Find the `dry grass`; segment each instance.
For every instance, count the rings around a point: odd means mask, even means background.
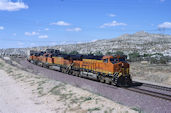
[[[167,84],[171,85],[171,65],[159,65],[155,64],[157,65],[147,64],[143,64],[136,62],[137,63],[132,63],[130,64],[131,70],[130,68],[131,74],[134,78],[144,80],[160,83]]]

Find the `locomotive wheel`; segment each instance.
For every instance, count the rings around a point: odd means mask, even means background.
[[[46,68],[49,68],[49,65],[47,65]]]
[[[105,83],[111,85],[111,79],[109,78],[105,78]]]
[[[111,81],[106,81],[106,85],[107,84],[111,85]]]
[[[132,86],[132,79],[130,77],[126,79],[125,82],[126,82],[126,86],[129,86],[127,87]]]
[[[100,82],[105,83],[105,80],[103,76],[100,77]]]
[[[41,66],[45,68],[45,64],[44,64]]]
[[[65,69],[63,67],[63,73],[65,73]]]
[[[72,75],[76,76],[76,73],[74,69]]]
[[[125,78],[124,76],[120,76],[118,79],[117,84],[117,86],[123,86],[128,87],[132,85],[132,81],[130,77],[126,78],[128,77]]]
[[[117,79],[117,83],[116,86],[123,86],[125,83],[124,84],[125,80],[124,82],[124,78],[125,77],[121,76]]]
[[[98,75],[97,77],[97,81],[100,82],[100,79]]]
[[[67,73],[67,69],[64,69],[64,73],[68,74]]]
[[[64,73],[64,68],[61,68],[61,72]]]
[[[75,71],[75,76],[79,77],[79,72],[77,71]]]
[[[73,70],[69,70],[68,74],[71,75],[73,74]]]
[[[74,70],[73,73],[73,75],[79,77],[80,75],[80,73],[79,72]]]
[[[80,76],[80,72],[79,74],[78,70],[76,76],[79,77]]]

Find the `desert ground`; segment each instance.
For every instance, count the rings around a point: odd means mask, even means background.
[[[83,89],[78,88],[68,84],[63,83],[59,81],[51,80],[45,77],[40,76],[39,74],[37,75],[20,69],[15,66],[10,65],[6,63],[1,59],[0,60],[0,113],[134,113],[138,112],[133,109],[134,108],[129,108],[118,103],[116,103],[110,100],[98,95],[94,94]],[[12,63],[16,65],[21,66],[15,62]]]
[[[130,63],[130,72],[133,78],[141,80],[145,80],[150,82],[159,83],[163,84],[167,86],[167,85],[171,86],[171,64],[163,65],[165,64],[161,65],[163,64],[153,64],[138,62],[133,62],[135,63]]]

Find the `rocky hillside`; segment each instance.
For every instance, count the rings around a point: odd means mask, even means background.
[[[171,35],[157,34],[148,33],[143,31],[139,32],[137,32],[133,34],[126,34],[122,35],[119,37],[107,40],[98,40],[94,42],[85,43],[75,44],[59,45],[48,47],[50,46],[28,48],[10,49],[2,49],[0,50],[0,54],[17,54],[26,55],[27,53],[30,49],[39,50],[44,50],[48,48],[52,48],[57,49],[68,52],[70,52],[74,50],[79,52],[82,53],[88,53],[92,52],[93,53],[99,51],[100,51],[104,54],[107,52],[123,51],[126,54],[136,51],[140,53],[141,54],[148,53],[152,54],[153,53],[161,53],[167,56],[171,56]]]

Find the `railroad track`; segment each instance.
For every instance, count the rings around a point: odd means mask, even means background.
[[[138,82],[134,81],[134,86],[133,87],[125,88],[124,89],[135,92],[147,95],[154,97],[159,98],[166,100],[171,101],[171,95],[166,94],[164,93],[160,93],[155,91],[144,89],[140,86],[149,87],[155,89],[166,91],[167,91],[171,92],[171,88],[167,87],[160,86],[151,84]]]
[[[162,86],[161,86],[157,84],[153,84],[141,82],[133,81],[133,85],[134,83],[133,87],[127,88],[125,88],[125,89],[139,93],[144,94],[158,98],[160,98],[166,100],[171,101],[171,94],[170,96],[171,92],[171,88],[170,87]],[[148,90],[143,88],[145,88],[145,87],[150,88],[152,88],[150,91],[148,88]],[[153,89],[155,89],[159,90],[157,91],[152,90]],[[166,94],[166,92],[168,93],[170,94]]]
[[[166,91],[170,91],[171,93],[171,88],[169,87],[161,86],[147,83],[142,83],[143,86],[152,88]]]
[[[157,92],[144,89],[137,87],[131,87],[129,88],[124,88],[124,89],[132,91],[139,93],[148,95],[154,97],[160,98],[166,100],[171,101],[171,95],[166,94]]]

